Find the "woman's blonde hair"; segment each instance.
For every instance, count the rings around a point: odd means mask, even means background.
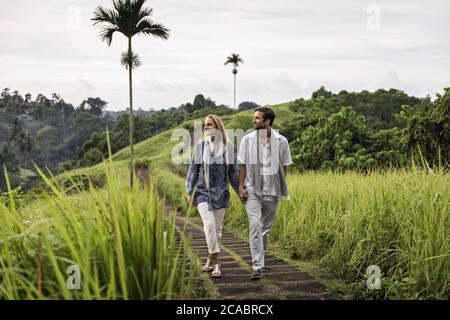
[[[215,124],[217,129],[220,130],[223,138],[223,142],[225,146],[226,145],[230,142],[229,139],[228,135],[226,131],[225,126],[221,117],[213,114],[209,114],[205,117],[208,118],[209,118],[213,120]]]

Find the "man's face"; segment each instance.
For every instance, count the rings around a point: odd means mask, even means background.
[[[264,112],[260,111],[256,111],[254,114],[253,121],[253,126],[255,130],[264,129],[268,129],[270,120],[263,121]]]

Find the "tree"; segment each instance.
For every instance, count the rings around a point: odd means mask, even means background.
[[[358,116],[350,107],[343,107],[340,111],[328,117],[320,117],[316,126],[308,126],[298,139],[294,140],[292,144],[292,149],[295,161],[295,165],[302,169],[334,169],[338,168],[347,169],[368,169],[375,164],[367,149],[369,134],[365,126],[365,121],[363,116]]]
[[[333,96],[333,93],[331,91],[327,91],[325,87],[323,86],[322,85],[319,89],[312,93],[312,98],[315,99],[321,97],[325,98],[329,98]]]
[[[50,107],[51,104],[49,99],[42,94],[38,94],[36,98],[36,103],[39,104],[43,105],[47,107]]]
[[[362,171],[367,171],[374,168],[381,168],[400,167],[406,165],[407,159],[400,146],[400,131],[396,128],[378,131],[374,133],[367,128],[365,117],[360,115],[349,107],[344,107],[332,114],[320,109],[301,113],[288,123],[284,132],[291,142],[291,149],[295,167],[304,170],[344,170],[348,169]]]
[[[23,158],[24,155],[30,158],[30,154],[33,148],[33,141],[30,134],[27,134],[23,128],[21,121],[17,118],[15,118],[12,124],[9,129],[9,135],[7,143],[10,144],[11,150],[17,154],[20,153],[23,157],[18,157],[18,166],[21,167]]]
[[[133,160],[134,156],[133,143],[133,99],[132,76],[132,70],[141,64],[139,58],[132,50],[132,38],[136,35],[151,35],[166,40],[169,36],[169,30],[160,23],[155,23],[149,18],[153,11],[151,8],[144,8],[145,0],[113,0],[113,9],[106,9],[102,7],[97,7],[91,20],[94,21],[94,26],[98,25],[101,27],[100,38],[110,46],[113,38],[113,34],[117,32],[122,33],[128,40],[128,50],[122,54],[122,63],[128,71],[129,81],[129,94],[130,106],[129,110],[130,116],[130,132],[129,136],[130,142],[130,186],[133,187]]]
[[[67,104],[65,103],[62,108],[62,112],[65,120],[70,118],[73,114],[75,110],[75,109],[71,104]]]
[[[18,145],[19,145],[25,140],[26,136],[26,134],[23,128],[21,121],[17,118],[15,118],[10,128],[9,133],[9,141],[14,142]]]
[[[101,162],[102,160],[103,162],[103,153],[97,148],[90,148],[84,155],[82,161],[82,165],[85,166],[92,166]]]
[[[69,123],[70,130],[70,134],[67,138],[66,149],[68,153],[75,152],[76,148],[82,146],[86,141],[90,139],[91,135],[95,132],[102,132],[108,124],[105,119],[94,115],[88,112],[84,111],[78,109],[74,115],[71,119]]]
[[[117,119],[112,136],[112,151],[114,152],[119,150],[127,146],[127,132],[129,132],[129,114],[124,114]],[[152,132],[152,127],[148,117],[135,116],[133,122],[134,126],[133,135],[133,139],[136,143],[144,140],[150,137]],[[159,123],[163,123],[161,120]]]
[[[16,89],[13,93],[12,99],[13,103],[13,104],[18,105],[22,104],[24,101],[23,97],[21,96],[17,90]]]
[[[51,102],[54,106],[55,105],[61,102],[65,102],[64,101],[59,94],[55,93],[52,93],[52,97]]]
[[[238,107],[239,111],[249,110],[253,109],[253,110],[260,106],[257,103],[249,101],[244,102],[240,103]]]
[[[4,169],[6,169],[7,173],[8,173],[12,189],[13,188],[15,187],[11,180],[11,174],[17,173],[20,171],[19,170],[15,156],[13,152],[11,152],[7,145],[3,145],[0,151],[0,192],[4,192],[7,191],[6,179],[4,173]]]
[[[236,76],[238,72],[237,68],[239,65],[239,63],[243,63],[244,62],[237,53],[233,53],[229,56],[228,56],[226,61],[225,64],[226,65],[231,63],[233,66],[232,72],[234,76],[234,108],[236,108]]]
[[[202,109],[206,107],[206,101],[203,95],[201,94],[197,94],[194,99],[193,106],[194,111],[200,109]]]
[[[30,93],[27,93],[25,96],[25,103],[27,103],[27,104],[31,102],[32,96]]]
[[[91,113],[98,116],[101,116],[103,109],[106,108],[107,102],[106,102],[100,98],[99,97],[95,98],[90,97],[89,99],[83,100],[80,107],[84,110],[86,110]]]
[[[5,105],[7,105],[9,102],[11,98],[10,91],[10,89],[8,88],[4,88],[1,94],[1,96]]]
[[[419,150],[430,166],[442,164],[450,164],[450,88],[445,88],[444,95],[436,94],[437,98],[433,102],[430,97],[424,98],[417,106],[403,105],[400,113],[396,118],[404,124],[402,132],[401,142],[404,147],[405,152],[415,155]]]
[[[47,125],[37,131],[36,133],[36,137],[37,143],[40,147],[40,151],[44,154],[46,164],[48,163],[49,159],[50,151],[52,151],[55,147],[58,141],[59,134],[57,129],[51,125]]]

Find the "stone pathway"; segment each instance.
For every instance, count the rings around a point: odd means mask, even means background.
[[[261,300],[266,299],[313,300],[338,299],[329,293],[324,286],[311,276],[297,269],[278,257],[269,254],[265,255],[266,266],[270,267],[270,271],[264,272],[262,280],[254,281],[250,280],[251,268],[251,256],[249,243],[238,238],[224,229],[222,239],[220,260],[222,273],[222,277],[217,279],[209,276],[215,287],[217,299],[242,299]],[[205,264],[207,254],[208,255],[201,217],[192,217],[187,220],[186,231],[186,236],[192,239],[191,246],[193,251],[201,260],[201,265]],[[186,222],[186,217],[177,216],[177,230],[182,230]]]

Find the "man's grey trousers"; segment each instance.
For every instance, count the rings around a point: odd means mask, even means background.
[[[246,203],[246,209],[249,222],[249,237],[252,259],[252,266],[253,270],[258,270],[264,268],[265,265],[264,260],[264,254],[267,249],[269,238],[269,233],[273,223],[278,205],[278,198],[274,196],[264,196],[260,199],[250,190],[248,190],[248,197]]]

